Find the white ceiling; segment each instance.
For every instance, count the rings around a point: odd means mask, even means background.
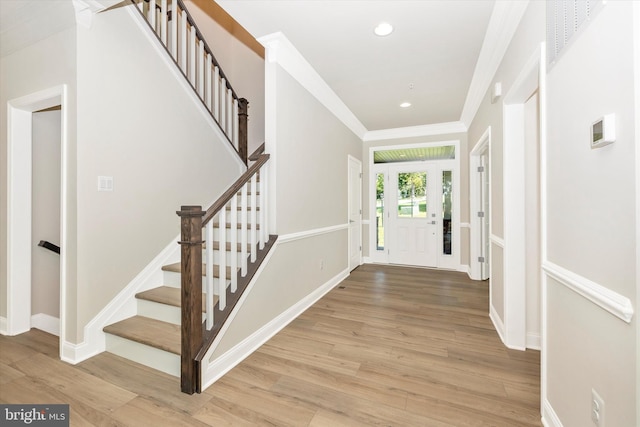
[[[282,32],[369,131],[452,122],[460,120],[494,6],[494,0],[272,0],[216,0],[220,5],[256,38],[277,32]],[[381,21],[386,21],[394,25],[394,32],[389,36],[381,38],[373,34],[373,28]],[[413,103],[410,108],[402,109],[398,105],[405,101]]]

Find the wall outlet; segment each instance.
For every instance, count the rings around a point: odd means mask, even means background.
[[[320,259],[319,266],[320,270],[323,270],[324,268],[324,259]]]
[[[591,400],[591,418],[595,426],[600,427],[605,427],[605,405],[604,401],[598,394],[594,389],[592,389]]]

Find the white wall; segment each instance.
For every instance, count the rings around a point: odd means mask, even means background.
[[[46,240],[60,247],[61,146],[61,110],[37,112],[33,114],[32,177],[32,258],[31,272],[32,288],[31,299],[32,303],[31,314],[44,314],[59,319],[60,301],[60,255],[38,246],[39,240]]]
[[[78,273],[77,335],[82,339],[84,326],[160,252],[180,231],[180,222],[176,212],[183,205],[202,205],[206,209],[240,174],[243,166],[198,99],[161,48],[153,36],[142,32],[125,8],[117,8],[94,16],[91,29],[78,27],[78,162],[77,175],[78,219],[77,223]],[[115,189],[111,192],[97,192],[98,176],[112,176]]]
[[[635,178],[637,174],[635,120],[637,116],[633,88],[638,82],[634,77],[634,1],[608,2],[567,48],[548,74],[547,157],[547,259],[542,261],[567,270],[578,277],[577,284],[590,283],[603,291],[613,291],[620,297],[636,301],[638,291],[636,255],[637,241],[636,209],[638,193]],[[546,364],[543,368],[543,378],[547,377],[547,394],[542,396],[549,408],[565,426],[591,425],[590,414],[591,388],[595,389],[605,402],[605,422],[607,426],[633,427],[638,425],[636,385],[638,310],[628,324],[567,287],[563,282],[549,277],[546,290],[547,329]],[[589,144],[591,123],[604,114],[615,113],[617,141],[612,145],[592,150]]]

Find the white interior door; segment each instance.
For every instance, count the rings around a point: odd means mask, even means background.
[[[481,171],[480,176],[480,186],[479,190],[480,194],[481,212],[482,217],[480,219],[480,243],[481,275],[481,280],[485,280],[490,277],[489,264],[490,245],[489,218],[490,214],[489,191],[489,166],[487,153],[485,153],[480,156]]]
[[[441,193],[438,187],[438,171],[436,166],[424,164],[397,164],[389,167],[389,191],[387,191],[388,220],[388,227],[385,231],[386,238],[389,248],[389,263],[432,267],[437,267],[439,243],[442,239],[441,205],[438,201],[438,197]]]
[[[362,166],[361,162],[349,155],[348,161],[349,193],[348,209],[349,213],[349,269],[353,270],[361,264],[362,244],[361,231],[362,227],[361,223],[362,209]]]

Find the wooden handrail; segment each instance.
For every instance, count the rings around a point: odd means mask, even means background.
[[[214,202],[204,215],[202,222],[204,226],[229,202],[251,178],[270,158],[270,154],[262,154],[255,163],[252,164],[242,176],[233,184],[229,188],[216,202]]]
[[[249,159],[247,160],[254,161],[258,160],[259,156],[265,151],[265,142],[264,142],[247,158]]]

